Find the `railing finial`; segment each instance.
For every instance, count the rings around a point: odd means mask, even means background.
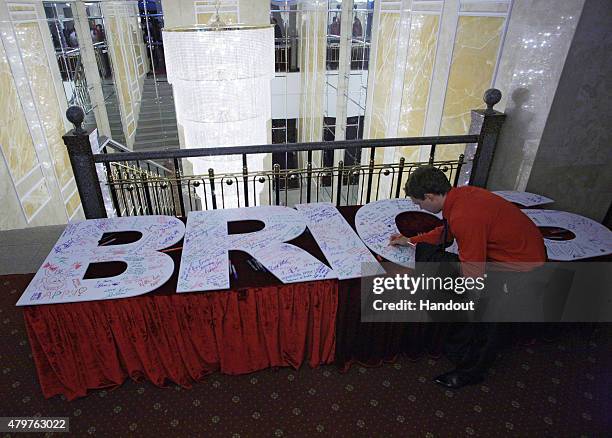
[[[487,108],[484,113],[488,115],[494,113],[495,111],[492,106],[496,105],[501,100],[502,94],[499,89],[492,88],[486,90],[484,94],[483,99],[487,106]]]
[[[493,106],[501,100],[502,94],[500,90],[492,88],[485,91],[483,99],[487,105],[487,109],[483,110],[472,110],[471,115],[471,122],[469,130],[469,134],[478,134],[479,140],[475,143],[471,143],[467,144],[464,152],[465,164],[461,168],[461,176],[456,181],[459,186],[467,184],[482,187],[486,187],[488,178],[492,165],[494,155],[498,140],[505,118],[504,114],[493,109]]]
[[[78,106],[69,106],[66,111],[66,116],[69,121],[74,125],[74,133],[79,135],[86,134],[86,132],[81,126],[85,116],[84,110]]]

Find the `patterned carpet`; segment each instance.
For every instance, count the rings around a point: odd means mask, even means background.
[[[548,343],[538,341],[529,346],[517,345],[504,351],[485,383],[455,392],[444,390],[431,383],[431,377],[447,370],[450,365],[445,359],[423,358],[416,363],[404,358],[377,368],[354,366],[343,375],[334,367],[266,370],[249,375],[233,376],[213,374],[189,391],[169,383],[166,388],[158,388],[147,382],[128,382],[118,389],[94,391],[84,398],[68,402],[59,397],[45,401],[39,389],[21,312],[14,306],[30,276],[0,276],[0,367],[2,371],[0,386],[0,416],[70,416],[71,434],[79,436],[147,436],[268,437],[321,436],[355,437],[366,436],[436,437],[441,436],[498,436],[543,437],[610,436],[612,429],[612,327],[608,325],[595,331],[576,327],[568,328],[561,340]]]

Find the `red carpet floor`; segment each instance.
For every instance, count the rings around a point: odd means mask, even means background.
[[[612,331],[610,326],[602,326],[595,333],[575,328],[567,331],[561,341],[523,346],[518,345],[504,351],[485,383],[455,392],[443,390],[430,382],[431,378],[449,367],[447,360],[424,358],[415,362],[400,357],[395,363],[376,368],[353,367],[343,375],[334,367],[267,370],[244,376],[211,375],[188,391],[170,383],[167,388],[158,388],[146,382],[129,382],[112,391],[102,390],[92,392],[86,397],[68,402],[59,397],[47,400],[41,395],[21,313],[14,305],[30,276],[0,276],[0,416],[69,416],[71,436],[189,436],[222,437],[366,436],[435,437],[439,436],[602,437],[612,435]]]

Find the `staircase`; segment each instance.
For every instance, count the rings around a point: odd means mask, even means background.
[[[179,141],[174,103],[171,85],[166,82],[160,82],[158,77],[157,83],[151,78],[146,78],[144,84],[139,118],[138,119],[135,141],[133,151],[146,151],[166,149],[179,149]]]
[[[111,96],[113,97],[107,99],[106,104],[107,113],[110,127],[111,131],[111,138],[116,141],[122,144],[126,143],[121,120],[120,110],[118,104],[116,100],[116,95]]]
[[[112,79],[104,79],[102,82],[103,95],[105,96],[105,104],[111,132],[111,138],[116,141],[122,144],[125,144],[125,138],[123,130],[119,106],[116,93],[115,92],[114,84]]]

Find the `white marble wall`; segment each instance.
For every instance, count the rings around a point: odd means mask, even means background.
[[[0,0],[0,30],[1,36],[0,65],[0,104],[2,115],[0,138],[2,157],[0,165],[1,205],[10,207],[0,218],[0,229],[19,228],[38,225],[60,224],[83,218],[83,213],[71,166],[62,135],[72,127],[64,116],[67,103],[42,0]],[[107,29],[113,65],[117,75],[125,127],[129,145],[134,136],[145,69],[143,58],[144,50],[137,18],[136,1],[126,2],[103,2],[115,29]],[[74,15],[84,14],[83,2],[72,2]],[[78,31],[84,30],[89,37],[87,21]],[[85,69],[98,75],[96,67]]]
[[[608,0],[588,0],[585,4],[562,71],[527,184],[527,190],[544,194],[556,200],[555,208],[580,214],[598,221],[603,220],[612,203],[612,153],[610,139],[612,128],[612,91],[609,78],[612,74],[612,3]]]
[[[507,118],[500,137],[489,180],[490,189],[522,190],[526,188],[559,81],[585,0],[568,0],[561,2],[554,0],[532,0],[515,3],[509,24],[495,87],[500,89],[505,96],[497,109],[506,113]]]
[[[0,216],[0,229],[6,229],[65,223],[69,220],[82,218],[83,214],[67,154],[61,136],[70,128],[63,115],[67,105],[48,27],[45,18],[42,2],[20,1],[10,2],[0,1],[0,106],[1,110],[0,131],[0,148],[2,155],[0,162],[0,204],[4,213]]]

